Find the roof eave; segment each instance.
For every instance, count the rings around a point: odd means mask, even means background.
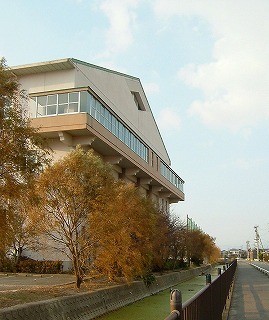
[[[72,59],[69,58],[44,62],[15,66],[11,67],[11,71],[16,75],[18,76],[31,74],[55,71],[63,70],[74,69],[75,67],[72,61]]]

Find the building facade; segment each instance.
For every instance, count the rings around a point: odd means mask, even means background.
[[[92,148],[103,160],[112,164],[115,178],[133,182],[140,189],[141,193],[159,203],[162,209],[169,210],[169,204],[184,200],[183,186],[184,182],[177,173],[172,170],[170,159],[162,139],[139,78],[97,66],[74,59],[70,58],[60,60],[17,66],[11,69],[17,75],[22,88],[26,90],[30,97],[28,110],[33,126],[40,128],[40,132],[44,137],[48,138],[56,160],[62,157],[79,144],[86,150]]]

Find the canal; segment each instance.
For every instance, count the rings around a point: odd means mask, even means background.
[[[98,318],[98,320],[146,320],[163,320],[169,315],[170,311],[170,288],[157,294],[143,299],[137,302],[115,311]],[[182,294],[183,303],[189,299],[197,292],[203,288],[206,284],[206,279],[205,275],[202,275],[176,285],[171,289],[176,289],[180,290]],[[211,271],[212,277],[212,281],[217,275],[217,268]]]

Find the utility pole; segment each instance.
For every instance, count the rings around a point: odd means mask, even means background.
[[[255,232],[256,237],[255,238],[254,240],[256,241],[257,257],[258,261],[259,259],[259,239],[258,226],[254,226]]]
[[[250,241],[246,241],[247,249],[247,260],[251,260],[251,252]]]
[[[264,250],[260,235],[259,234],[258,230],[258,226],[254,226],[255,232],[256,237],[255,238],[254,240],[256,241],[257,253],[257,258],[259,261],[259,245],[261,245],[261,248]]]

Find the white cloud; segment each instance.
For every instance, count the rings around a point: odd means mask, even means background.
[[[170,108],[163,108],[158,115],[156,120],[161,131],[164,132],[179,131],[181,127],[181,120],[178,114],[174,109]]]
[[[101,56],[105,58],[112,58],[116,54],[121,53],[129,48],[129,46],[134,42],[133,35],[133,31],[135,27],[135,23],[136,19],[135,10],[140,0],[106,0],[101,3],[100,8],[107,17],[109,23],[109,27],[106,32],[105,38],[106,48]]]
[[[147,96],[151,94],[156,94],[160,92],[160,87],[157,83],[153,83],[153,82],[151,83],[147,83],[143,85],[143,86],[145,90],[145,92]]]
[[[198,65],[188,65],[179,70],[179,77],[190,86],[197,88],[202,91],[204,98],[193,102],[190,108],[190,113],[201,118],[206,124],[214,126],[222,126],[234,130],[255,126],[258,122],[269,118],[269,96],[268,92],[269,80],[269,40],[268,36],[269,30],[269,20],[267,16],[269,9],[269,2],[265,0],[257,2],[251,0],[247,1],[242,0],[234,1],[208,0],[204,1],[186,0],[158,0],[154,2],[156,15],[164,20],[176,15],[198,16],[208,22],[214,35],[213,61]]]

